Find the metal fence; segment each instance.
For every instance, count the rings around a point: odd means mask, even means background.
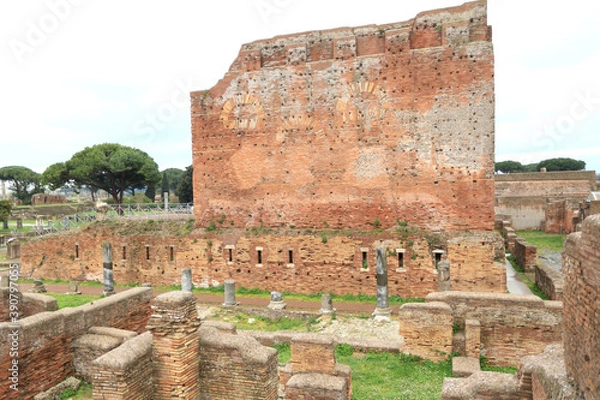
[[[188,219],[193,213],[193,203],[180,203],[170,204],[166,206],[163,204],[147,203],[149,204],[131,204],[109,205],[104,217],[107,219],[128,219],[151,220],[171,220]],[[51,234],[69,230],[83,224],[98,220],[98,211],[92,209],[91,211],[79,213],[55,220],[49,219],[46,220],[38,219],[34,228],[35,236]]]

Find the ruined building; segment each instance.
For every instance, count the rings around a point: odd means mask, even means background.
[[[375,294],[375,247],[387,247],[389,271],[389,294],[418,298],[438,289],[438,261],[450,262],[450,290],[505,292],[505,270],[493,260],[503,257],[503,243],[494,228],[494,58],[485,0],[456,7],[425,12],[406,22],[294,34],[245,44],[224,78],[213,89],[191,93],[192,130],[196,229],[175,229],[159,224],[98,224],[81,232],[35,241],[23,249],[23,271],[33,277],[101,280],[102,264],[98,250],[101,241],[110,241],[116,249],[114,276],[117,282],[150,282],[157,285],[178,284],[182,268],[192,268],[195,285],[216,285],[233,278],[242,287],[305,293],[326,292]]]

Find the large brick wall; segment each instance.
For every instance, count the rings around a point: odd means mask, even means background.
[[[332,292],[342,294],[376,294],[376,246],[388,248],[389,294],[407,297],[422,297],[437,289],[434,249],[443,249],[443,258],[451,262],[452,290],[505,292],[506,273],[502,266],[494,262],[495,247],[502,244],[502,238],[491,232],[469,233],[441,236],[432,236],[408,227],[406,231],[347,231],[335,233],[331,231],[267,230],[255,233],[237,229],[225,229],[209,232],[198,230],[184,234],[178,234],[185,226],[184,222],[107,222],[95,224],[79,232],[46,237],[32,241],[22,248],[22,272],[27,278],[102,280],[101,242],[110,241],[113,247],[115,281],[120,283],[149,282],[155,285],[181,284],[181,269],[191,268],[195,285],[221,284],[227,279],[233,279],[241,286],[299,293]],[[365,255],[367,269],[362,268]]]
[[[565,357],[565,362],[568,372],[575,380],[587,399],[600,399],[600,215],[594,215],[587,218],[583,223],[581,232],[572,234],[567,237],[563,254],[564,294],[564,321],[565,333],[564,337]]]
[[[415,19],[401,23],[301,33],[245,44],[224,78],[210,90],[191,93],[191,103],[195,210],[198,226],[204,226],[225,216],[236,227],[274,227],[289,226],[319,228],[326,224],[334,228],[366,228],[378,221],[384,228],[393,227],[398,219],[434,231],[492,230],[493,226],[494,114],[494,59],[485,1],[476,1],[457,7],[420,13]]]
[[[495,175],[496,214],[504,214],[511,215],[513,227],[518,230],[539,229],[557,233],[572,232],[575,228],[572,223],[572,217],[580,202],[584,204],[588,194],[596,188],[595,171],[571,171],[567,172],[523,173]]]
[[[0,399],[31,399],[36,395],[56,385],[74,374],[71,344],[75,338],[83,334],[92,326],[106,326],[144,331],[149,314],[149,304],[151,296],[151,288],[137,288],[75,308],[68,308],[53,312],[45,312],[21,319],[16,323],[0,323],[0,369],[8,372],[14,360],[18,361],[18,391],[11,390],[8,383],[0,385]],[[13,340],[10,335],[14,330],[18,331],[18,357],[11,357]]]

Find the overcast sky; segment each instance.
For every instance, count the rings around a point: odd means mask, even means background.
[[[209,89],[226,73],[243,43],[283,34],[313,30],[403,21],[414,17],[421,11],[462,4],[461,0],[428,0],[414,1],[392,0],[228,0],[218,1],[196,0],[79,0],[25,1],[9,0],[0,2],[0,133],[0,166],[23,165],[40,172],[53,163],[65,161],[84,147],[106,142],[114,142],[142,149],[155,159],[161,170],[171,167],[184,168],[192,163],[189,106],[189,91]],[[600,0],[573,0],[566,2],[534,0],[488,0],[488,23],[492,25],[496,65],[496,161],[511,159],[531,163],[553,157],[570,157],[586,161],[588,169],[600,170]]]

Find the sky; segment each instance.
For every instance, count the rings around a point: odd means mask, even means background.
[[[222,78],[237,55],[242,44],[279,35],[314,30],[406,21],[422,11],[463,4],[461,0],[368,0],[234,0],[218,1],[196,0],[29,0],[25,1],[9,0],[0,3],[0,167],[19,164],[40,173],[53,163],[66,161],[76,152],[99,143],[118,143],[144,150],[158,163],[159,169],[187,167],[192,164],[189,91],[210,89]],[[588,170],[600,170],[600,0],[572,0],[568,2],[533,0],[488,0],[488,23],[492,25],[495,56],[496,119],[496,161],[515,160],[527,164],[555,157],[570,157],[586,161]]]

